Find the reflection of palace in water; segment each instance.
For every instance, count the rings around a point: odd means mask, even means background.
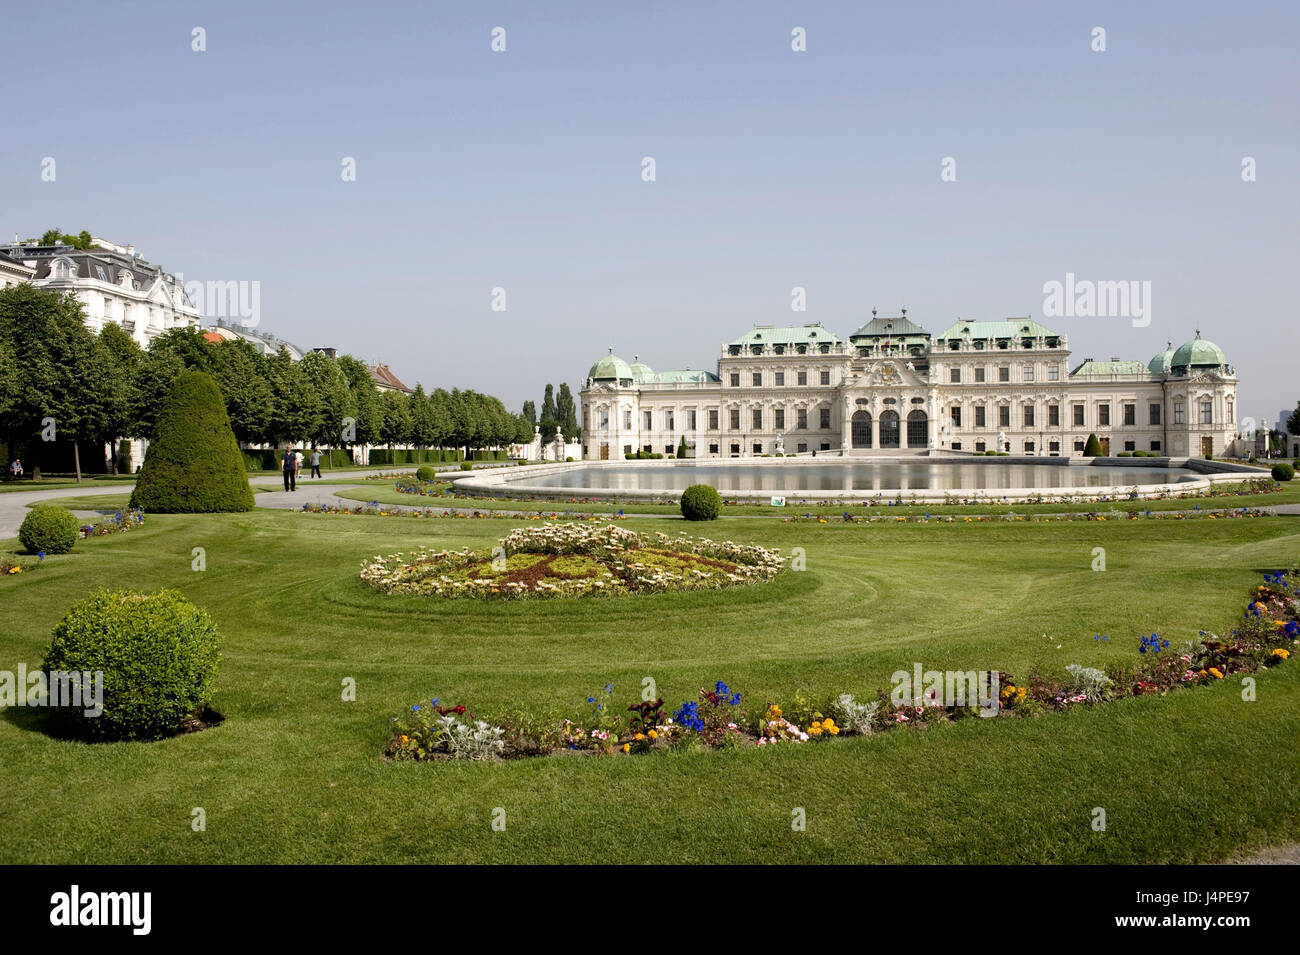
[[[722,348],[716,372],[688,369],[656,373],[636,360],[630,365],[611,352],[592,366],[581,394],[584,458],[615,459],[640,451],[673,455],[684,437],[694,457],[740,457],[824,451],[887,455],[1000,450],[1033,455],[1082,455],[1089,435],[1097,435],[1103,454],[1140,451],[1176,457],[1220,455],[1236,437],[1236,376],[1221,349],[1199,335],[1175,349],[1172,345],[1149,361],[1085,359],[1070,371],[1068,339],[1027,318],[988,322],[960,321],[935,336],[909,320],[905,309],[899,318],[876,317],[843,341],[819,324],[757,327]]]

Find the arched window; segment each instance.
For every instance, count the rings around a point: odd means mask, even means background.
[[[900,420],[897,411],[890,409],[882,412],[880,416],[879,426],[880,436],[880,446],[882,448],[900,448]]]
[[[852,415],[852,448],[872,448],[872,417],[867,411],[859,410]]]
[[[907,421],[907,442],[909,448],[927,447],[929,438],[928,433],[928,417],[925,411],[917,409],[909,413]]]

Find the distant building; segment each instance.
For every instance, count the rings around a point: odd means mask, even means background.
[[[275,355],[283,345],[293,361],[301,360],[304,351],[292,343],[258,329],[218,319],[215,324],[208,326],[206,334],[211,341],[213,336],[220,340],[241,339],[250,343],[264,355]]]
[[[17,243],[0,247],[0,255],[31,271],[30,280],[35,286],[73,294],[83,304],[88,327],[97,332],[109,323],[117,323],[144,347],[158,334],[177,327],[200,327],[201,313],[189,299],[180,280],[175,276],[141,258],[132,246],[122,246],[95,238],[95,247],[85,251],[63,244],[47,246]]]
[[[31,281],[35,269],[21,262],[0,251],[0,288]]]
[[[415,390],[407,386],[393,373],[385,363],[376,365],[366,365],[377,388],[380,392],[393,391],[411,394]]]
[[[1025,317],[994,321],[959,321],[933,336],[904,315],[873,319],[844,340],[819,324],[777,327],[759,325],[722,348],[716,372],[687,370],[656,373],[638,361],[630,365],[611,353],[592,365],[581,393],[584,458],[610,459],[638,451],[673,454],[684,436],[697,458],[824,452],[864,455],[1004,451],[1019,455],[1082,456],[1089,434],[1097,435],[1103,455],[1138,451],[1176,457],[1222,455],[1237,444],[1236,374],[1220,347],[1200,336],[1145,361],[1085,359],[1071,370],[1067,338]]]

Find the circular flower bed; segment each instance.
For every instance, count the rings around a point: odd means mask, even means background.
[[[411,594],[444,596],[561,597],[721,588],[773,578],[784,567],[784,559],[777,550],[725,541],[641,534],[615,525],[555,524],[515,529],[492,550],[431,551],[423,548],[415,553],[378,556],[362,564],[360,578],[369,585],[388,594]]]

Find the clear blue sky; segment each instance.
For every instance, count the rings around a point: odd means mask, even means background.
[[[1299,399],[1294,281],[1300,199],[1300,13],[1295,3],[623,3],[139,2],[10,6],[0,18],[4,127],[0,142],[0,234],[29,236],[55,226],[132,243],[148,258],[191,279],[261,281],[262,327],[303,347],[330,345],[389,365],[406,381],[495,392],[516,409],[549,381],[579,383],[607,346],[658,368],[713,367],[720,345],[757,323],[819,321],[845,336],[879,309],[908,315],[936,332],[955,320],[1043,314],[1043,282],[1065,277],[1153,282],[1152,323],[1144,329],[1118,318],[1046,320],[1070,337],[1074,356],[1141,358],[1202,332],[1223,346],[1243,379],[1241,413],[1273,416]],[[808,312],[790,312],[791,287],[807,288]],[[1256,157],[1259,181],[1241,182],[1242,157]],[[957,182],[940,182],[942,157],[957,159]],[[489,310],[492,287],[507,289],[507,312]],[[492,27],[506,27],[507,52],[490,51]],[[57,182],[40,181],[42,157],[57,159]],[[342,157],[357,158],[357,182],[340,180]],[[790,50],[793,27],[807,29],[807,53]],[[641,158],[657,160],[657,182],[641,181]],[[1107,52],[1090,50],[1094,26],[1107,29]],[[206,29],[207,52],[191,52],[193,27]]]

